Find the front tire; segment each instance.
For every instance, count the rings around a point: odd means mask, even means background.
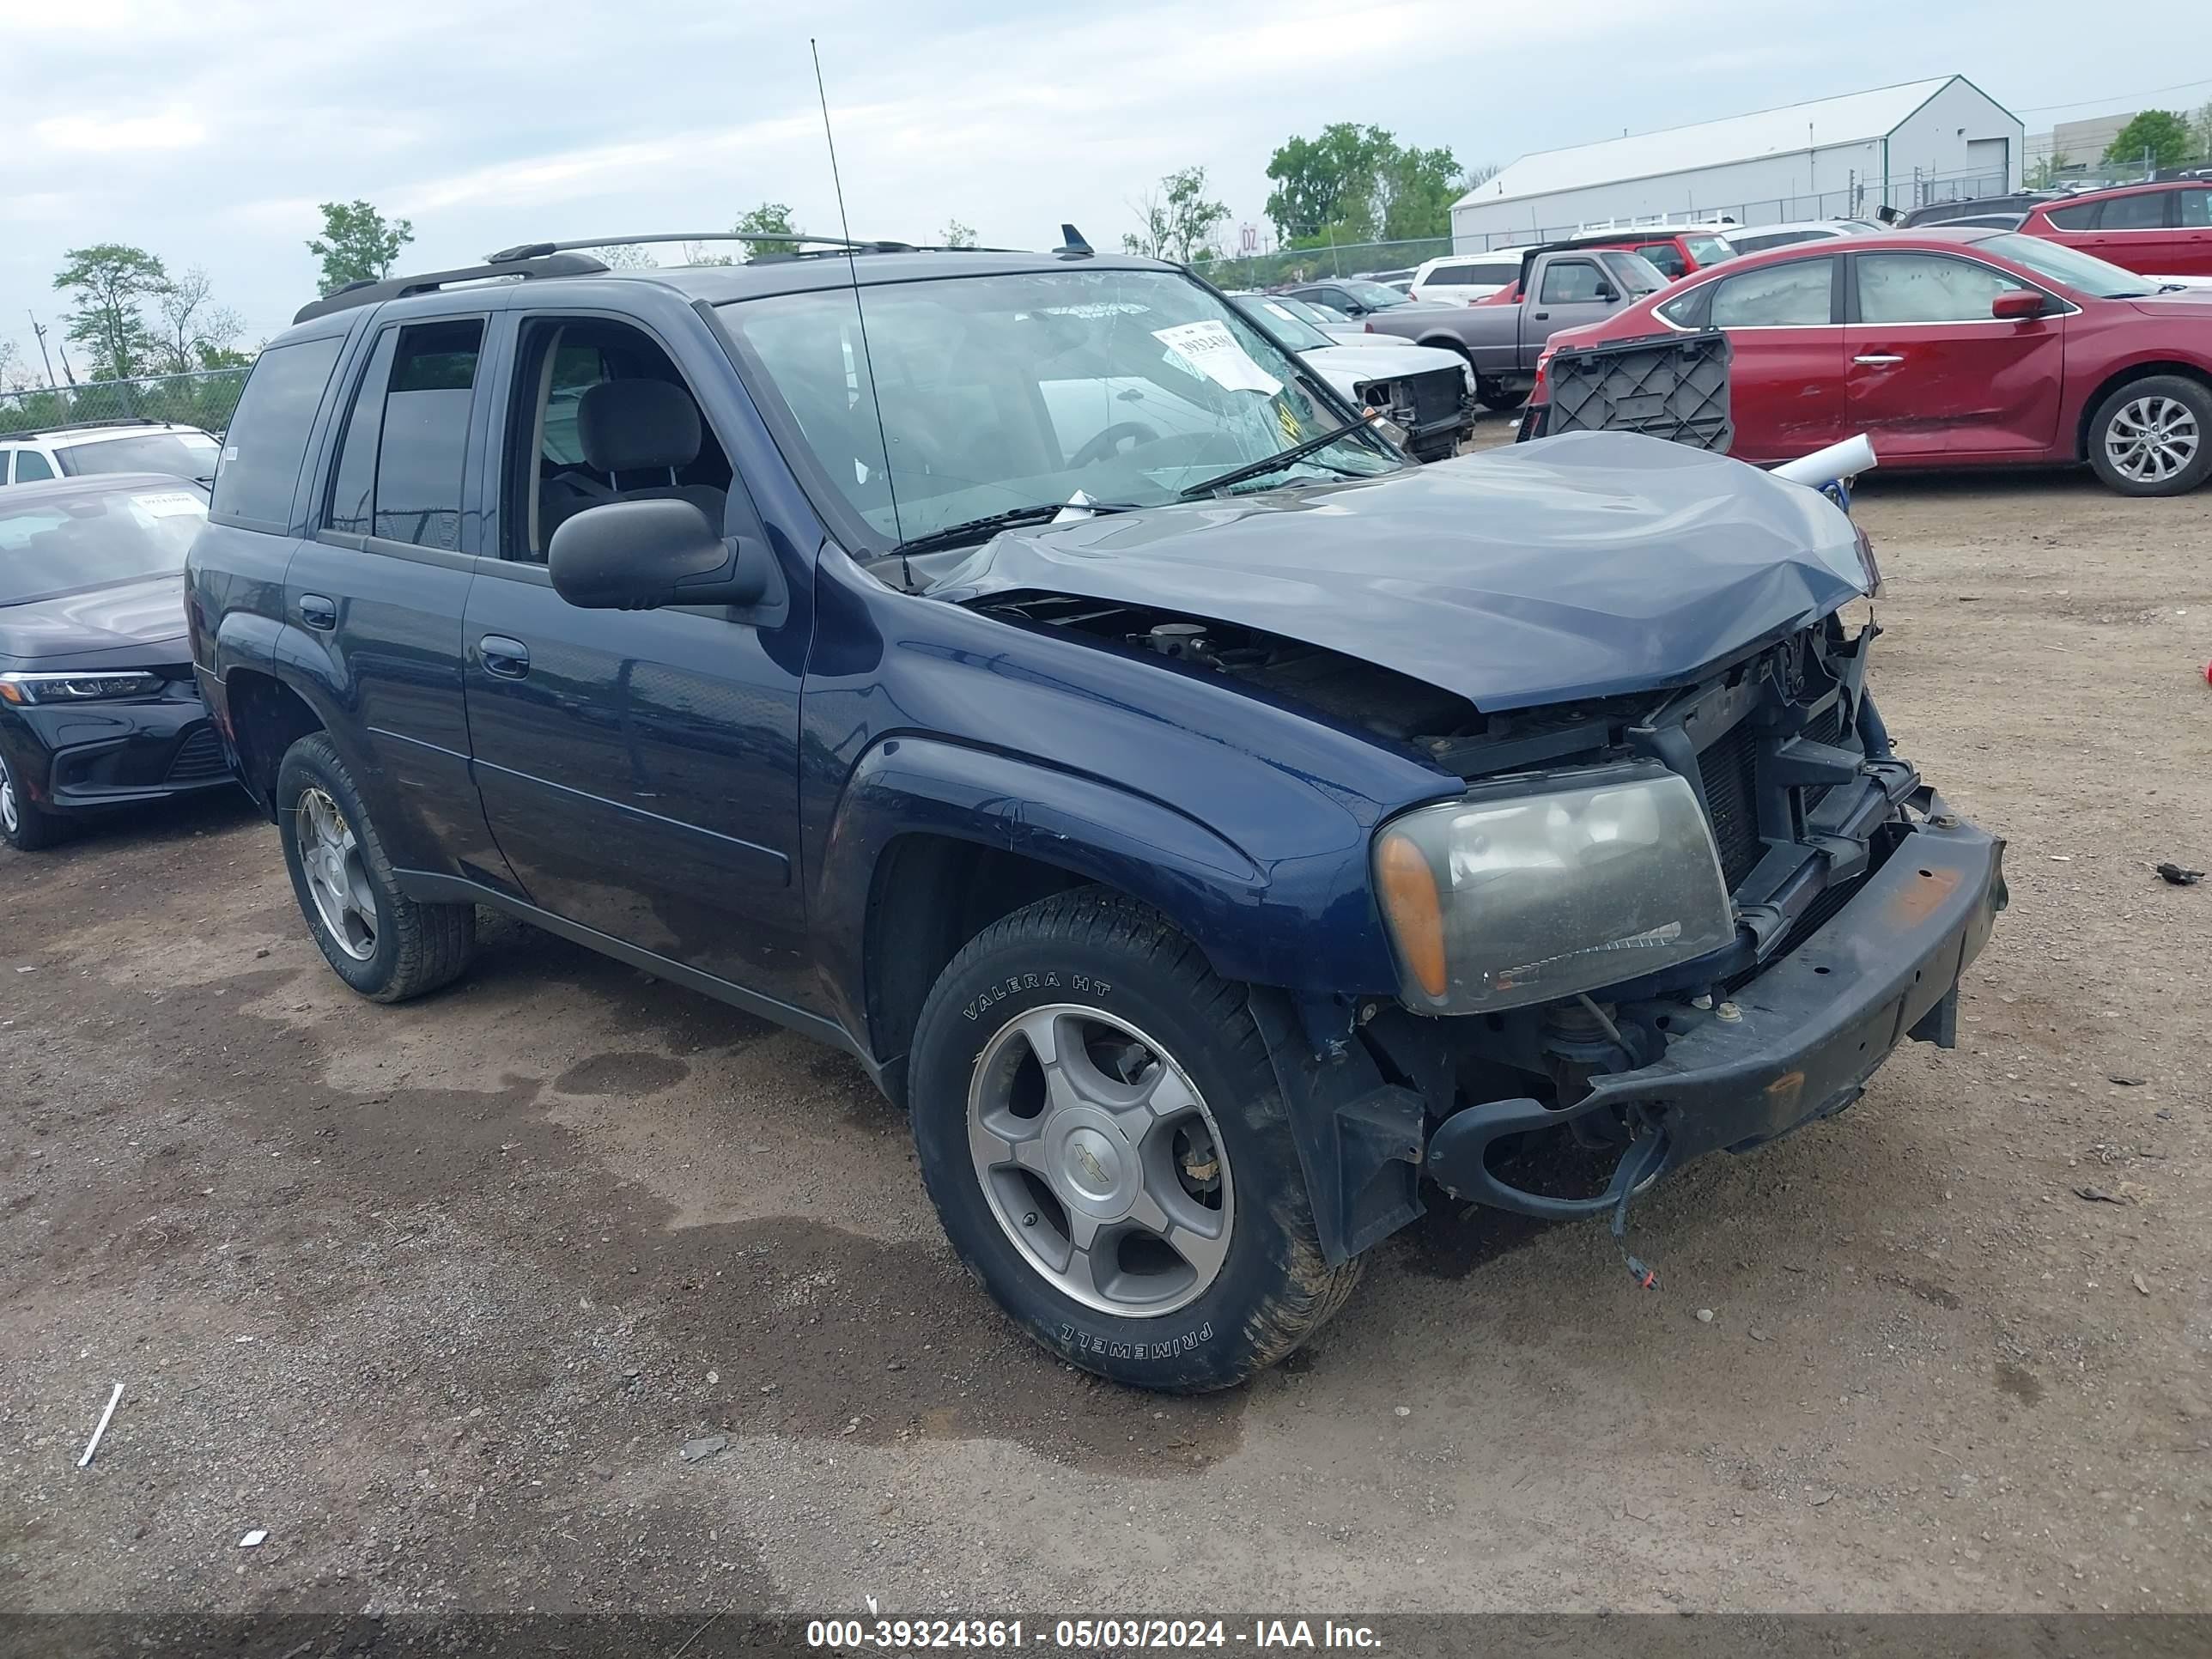
[[[314,732],[292,744],[279,767],[275,799],[285,858],[298,902],[325,961],[351,988],[373,1000],[396,1003],[451,982],[465,969],[476,942],[473,905],[416,903],[401,891],[374,825],[345,764],[326,733]]]
[[[2087,456],[2100,479],[2118,492],[2138,497],[2181,495],[2201,485],[2212,472],[2212,388],[2183,376],[2159,375],[2129,383],[2106,398],[2091,419]]]
[[[66,836],[67,821],[46,811],[32,802],[10,770],[3,756],[0,756],[0,838],[20,852],[29,852],[45,849]]]
[[[1267,1051],[1240,986],[1215,976],[1195,946],[1148,907],[1092,888],[1053,896],[1006,917],[968,945],[941,975],[920,1018],[909,1074],[913,1127],[924,1181],[957,1254],[1024,1333],[1066,1361],[1121,1383],[1189,1393],[1240,1383],[1296,1349],[1342,1304],[1358,1279],[1358,1261],[1332,1270],[1322,1259],[1301,1165]]]

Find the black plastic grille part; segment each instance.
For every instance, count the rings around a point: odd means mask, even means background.
[[[1810,720],[1801,735],[1806,739],[1820,744],[1833,745],[1839,744],[1843,731],[1842,700],[1838,699]]]
[[[1758,863],[1765,849],[1759,836],[1755,786],[1755,738],[1748,722],[1741,722],[1699,755],[1699,771],[1725,882],[1731,893],[1740,887]]]
[[[171,784],[185,784],[205,781],[223,776],[228,768],[216,732],[211,726],[202,725],[181,744],[168,765],[165,781]]]
[[[1409,377],[1405,383],[1410,391],[1416,424],[1425,426],[1455,416],[1461,406],[1464,377],[1458,369],[1446,369],[1423,373]]]
[[[1732,447],[1733,428],[1729,398],[1730,346],[1725,333],[1710,331],[1574,349],[1563,348],[1553,353],[1547,370],[1549,388],[1542,430],[1546,436],[1581,430],[1636,432],[1725,454]]]

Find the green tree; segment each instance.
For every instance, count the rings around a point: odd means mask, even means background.
[[[65,264],[54,278],[53,287],[72,293],[76,304],[67,318],[66,337],[83,346],[90,357],[90,373],[93,379],[126,379],[149,372],[156,360],[158,340],[143,313],[143,301],[163,293],[169,283],[162,261],[143,249],[111,242],[65,251]]]
[[[1450,149],[1395,149],[1377,172],[1381,240],[1395,241],[1449,235],[1451,204],[1464,192],[1460,167]]]
[[[1378,223],[1382,168],[1399,151],[1393,135],[1376,127],[1340,122],[1326,126],[1315,140],[1294,136],[1272,155],[1266,175],[1275,183],[1263,210],[1285,242],[1308,236],[1332,225],[1346,229],[1355,242],[1373,240]]]
[[[2072,165],[2071,159],[2065,152],[2055,152],[2039,158],[2025,171],[2026,187],[2034,190],[2050,189],[2062,172]]]
[[[940,246],[951,248],[974,248],[976,245],[976,234],[974,228],[956,219],[950,219],[940,234]]]
[[[738,234],[770,237],[794,231],[789,206],[781,203],[765,202],[742,216],[732,228]],[[797,240],[769,240],[744,244],[747,257],[794,252],[802,245]]]
[[[201,369],[240,366],[251,360],[231,348],[245,325],[237,313],[212,303],[210,279],[204,268],[194,267],[169,280],[155,297],[161,320],[154,366],[165,374],[184,374]]]
[[[2195,112],[2191,123],[2191,147],[2195,155],[2190,159],[2201,161],[2212,160],[2212,101],[2208,101]]]
[[[319,204],[324,219],[323,236],[307,242],[307,250],[322,262],[321,292],[325,295],[350,283],[387,277],[402,248],[414,240],[410,222],[403,218],[388,221],[368,202],[358,199],[349,204],[328,202]]]
[[[658,260],[647,246],[632,243],[608,245],[588,250],[589,253],[599,259],[611,270],[658,269]]]
[[[1145,257],[1171,259],[1188,264],[1207,245],[1215,228],[1230,216],[1224,204],[1206,198],[1206,178],[1204,167],[1193,166],[1164,176],[1157,191],[1149,192],[1140,203],[1132,204],[1143,224],[1140,234],[1125,234],[1121,240],[1125,251]]]
[[[2107,164],[2123,167],[2142,166],[2148,153],[2151,167],[2172,167],[2189,159],[2192,146],[2189,123],[2174,112],[2160,110],[2146,110],[2136,114],[2122,128],[2106,149],[2102,160]]]

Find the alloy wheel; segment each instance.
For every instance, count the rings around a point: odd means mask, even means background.
[[[3,759],[0,759],[0,829],[11,835],[17,831],[19,825],[19,810],[13,778]]]
[[[330,937],[355,960],[368,961],[376,952],[377,908],[357,838],[331,796],[320,787],[309,787],[301,793],[294,813],[295,842],[301,862],[318,915]]]
[[[2106,453],[2114,470],[2134,482],[2149,484],[2167,482],[2187,468],[2196,457],[2203,438],[2196,414],[2185,403],[2161,394],[2134,398],[2117,410],[2107,425],[2105,436]]]
[[[1234,1230],[1234,1188],[1229,1164],[1212,1114],[1188,1078],[1156,1041],[1129,1023],[1091,1007],[1052,1004],[1016,1016],[991,1040],[975,1066],[969,1098],[969,1147],[975,1175],[999,1224],[1030,1264],[1064,1293],[1093,1309],[1125,1318],[1170,1314],[1201,1295],[1222,1271]]]

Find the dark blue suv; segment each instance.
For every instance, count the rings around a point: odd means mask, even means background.
[[[239,775],[273,818],[304,916],[334,970],[368,998],[402,1000],[462,973],[485,905],[846,1048],[909,1111],[926,1182],[960,1255],[1024,1330],[1073,1362],[1131,1383],[1192,1390],[1232,1383],[1291,1351],[1345,1299],[1368,1248],[1419,1213],[1425,1177],[1462,1199],[1543,1217],[1611,1217],[1664,1171],[1714,1149],[1741,1152],[1847,1106],[1901,1039],[1952,1040],[1957,981],[2003,902],[1999,842],[1955,817],[1891,747],[1865,684],[1872,629],[1842,614],[1875,580],[1865,540],[1828,499],[1722,458],[1633,436],[1583,433],[1419,468],[1251,319],[1182,270],[1091,251],[1036,254],[817,244],[735,266],[619,271],[553,244],[331,295],[262,352],[237,412],[187,582],[197,672]]]

